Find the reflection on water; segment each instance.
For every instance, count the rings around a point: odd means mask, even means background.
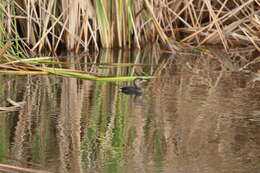
[[[158,74],[158,78],[150,80],[143,95],[135,97],[118,92],[119,88],[130,84],[130,82],[104,83],[98,83],[54,76],[6,77],[0,76],[1,83],[5,81],[0,89],[1,105],[5,102],[4,98],[9,97],[16,101],[27,101],[21,111],[11,112],[0,112],[0,162],[20,166],[65,173],[69,172],[128,173],[136,172],[195,173],[228,173],[232,172],[241,173],[257,173],[260,169],[260,137],[259,133],[260,125],[260,87],[250,84],[250,76],[246,74],[228,72],[224,65],[220,62],[211,58],[167,57],[161,60],[157,56],[142,60],[141,55],[135,54],[135,63],[148,63],[156,66],[111,68],[83,67],[89,70],[111,75],[120,75],[133,74],[137,71],[147,74]],[[127,54],[119,54],[116,62],[127,62]],[[110,61],[111,54],[105,55],[99,61]]]

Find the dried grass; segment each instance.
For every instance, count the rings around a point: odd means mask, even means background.
[[[101,47],[136,47],[140,48],[146,45],[147,42],[160,42],[166,44],[173,44],[172,40],[183,42],[191,45],[198,46],[209,44],[221,44],[227,52],[232,47],[253,45],[260,52],[260,4],[258,0],[218,0],[214,1],[206,0],[183,0],[141,1],[125,0],[111,1],[99,0],[95,1],[85,0],[76,0],[70,1],[66,0],[56,1],[52,0],[34,1],[16,0],[14,1],[1,1],[0,6],[0,16],[1,22],[0,29],[5,31],[7,36],[11,39],[19,40],[24,44],[23,47],[33,52],[37,51],[41,52],[43,48],[55,53],[60,46],[66,45],[67,49],[78,51],[81,47],[85,50],[92,48],[97,50]],[[8,41],[0,36],[1,42]]]

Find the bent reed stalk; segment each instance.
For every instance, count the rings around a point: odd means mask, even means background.
[[[142,1],[126,0],[98,0],[94,1],[86,0],[15,0],[12,1],[0,0],[0,30],[5,36],[0,36],[0,47],[9,40],[13,40],[18,43],[16,46],[21,45],[19,49],[25,51],[25,50],[41,52],[43,49],[54,52],[65,46],[67,50],[78,50],[83,47],[84,50],[93,49],[99,50],[99,47],[111,48],[116,47],[136,47],[141,48],[148,42],[159,42],[163,44],[174,44],[175,40],[196,46],[200,46],[206,44],[221,44],[227,52],[231,47],[252,45],[260,52],[260,4],[258,0],[218,0],[214,1],[206,0],[170,0],[152,1],[146,0]]]

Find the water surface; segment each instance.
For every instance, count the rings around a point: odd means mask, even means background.
[[[80,66],[88,71],[115,76],[137,74],[155,75],[158,77],[150,80],[145,87],[145,93],[140,96],[129,96],[118,92],[120,87],[133,84],[129,82],[95,82],[64,77],[54,76],[1,76],[0,99],[1,106],[6,105],[6,98],[10,98],[17,102],[24,101],[24,106],[18,111],[0,111],[0,162],[18,166],[64,173],[68,172],[119,173],[143,173],[155,173],[159,172],[170,173],[258,173],[260,169],[260,115],[260,92],[259,83],[252,81],[252,75],[248,73],[234,72],[221,61],[207,57],[177,57],[170,55],[160,58],[152,52],[148,51],[147,54],[116,53],[116,62],[132,62],[142,64],[148,64],[148,66],[124,67],[106,67],[99,68],[95,65]],[[97,62],[112,62],[111,57],[115,57],[115,54],[106,54],[102,57],[98,57]],[[145,56],[149,58],[139,58]]]

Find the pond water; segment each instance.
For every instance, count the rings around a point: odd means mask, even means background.
[[[160,173],[260,173],[260,86],[249,73],[235,72],[230,71],[230,65],[211,57],[197,56],[183,56],[177,57],[169,55],[159,58],[157,54],[150,50],[142,53],[104,53],[96,58],[95,62],[139,63],[139,66],[117,66],[75,65],[76,67],[88,71],[111,76],[140,74],[145,75],[154,75],[158,78],[151,79],[147,82],[144,93],[139,96],[131,96],[118,92],[120,87],[133,84],[130,82],[96,82],[52,75],[46,76],[0,76],[0,106],[5,105],[7,97],[16,102],[23,102],[22,108],[17,111],[0,111],[0,163],[2,163],[52,172],[69,173],[91,172],[96,173]]]

